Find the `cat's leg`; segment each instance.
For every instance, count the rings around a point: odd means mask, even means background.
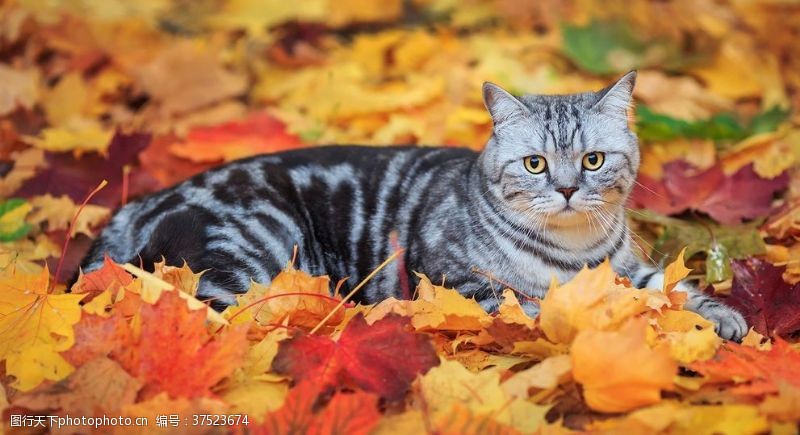
[[[686,309],[696,313],[715,324],[715,330],[719,336],[725,339],[739,341],[748,333],[748,326],[742,315],[737,311],[714,298],[703,293],[693,286],[685,282],[679,282],[675,290],[687,292],[687,301],[684,305]],[[664,282],[664,273],[655,268],[641,263],[630,277],[636,288],[645,288],[662,289]]]

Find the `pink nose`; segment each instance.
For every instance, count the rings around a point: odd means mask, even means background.
[[[569,187],[567,188],[557,188],[556,191],[560,193],[568,200],[572,197],[571,196],[579,189],[576,187]]]

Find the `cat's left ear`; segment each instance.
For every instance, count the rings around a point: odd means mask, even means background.
[[[612,85],[598,92],[597,93],[598,99],[592,107],[602,113],[612,116],[627,119],[627,112],[632,103],[633,91],[636,79],[637,73],[635,70],[629,72]]]
[[[492,118],[495,126],[499,126],[511,121],[523,118],[530,113],[526,106],[515,97],[500,87],[490,82],[484,82],[483,87],[483,97],[484,103]]]

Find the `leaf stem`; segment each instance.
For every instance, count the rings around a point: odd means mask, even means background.
[[[392,261],[405,252],[404,248],[396,251],[366,277],[341,300],[337,306],[326,315],[309,333],[313,334],[321,328],[348,300],[382,269]]]

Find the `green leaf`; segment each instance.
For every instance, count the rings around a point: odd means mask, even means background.
[[[26,236],[33,227],[24,220],[33,207],[23,199],[13,198],[6,201],[0,202],[0,242],[7,242],[16,240]]]
[[[709,139],[719,143],[739,141],[754,134],[768,132],[776,130],[780,124],[788,118],[790,111],[775,107],[754,117],[747,126],[744,126],[737,116],[731,113],[721,113],[705,120],[689,121],[654,112],[645,106],[638,106],[637,111],[637,133],[640,139],[646,142],[659,142],[668,141],[680,138],[699,139]]]
[[[660,225],[663,229],[653,247],[651,255],[654,261],[659,262],[675,258],[682,248],[687,247],[686,254],[687,259],[695,255],[702,254],[706,255],[706,279],[710,282],[718,282],[731,277],[730,260],[745,258],[749,256],[762,254],[766,252],[766,247],[759,233],[757,224],[721,226],[710,221],[696,222],[668,217],[646,210],[638,210],[630,214],[631,218],[640,222]]]
[[[561,25],[563,53],[580,68],[595,74],[614,74],[648,66],[652,66],[667,70],[676,69],[694,61],[703,55],[705,46],[701,41],[696,54],[687,53],[676,41],[669,39],[643,39],[644,32],[633,30],[626,22],[613,20],[609,21],[594,21],[584,26],[577,26],[565,23]]]
[[[751,120],[750,127],[751,134],[765,133],[777,130],[780,124],[786,120],[792,112],[788,109],[783,109],[778,106],[773,106],[772,108],[757,115]]]
[[[574,26],[567,24],[562,25],[562,33],[564,53],[576,64],[583,69],[596,74],[611,74],[626,69],[610,64],[610,55],[615,50],[619,55],[635,59],[641,56],[645,49],[644,45],[634,37],[628,26],[621,22],[606,22],[594,21],[586,26]],[[627,68],[635,68],[635,64]]]

